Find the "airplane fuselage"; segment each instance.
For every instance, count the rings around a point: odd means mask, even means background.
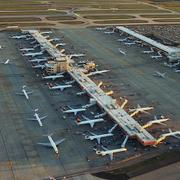
[[[40,118],[39,117],[39,116],[36,112],[34,115],[36,119],[41,127],[43,126]]]
[[[50,143],[54,150],[56,154],[59,154],[58,148],[57,147],[51,136],[48,136],[48,138],[50,142]]]

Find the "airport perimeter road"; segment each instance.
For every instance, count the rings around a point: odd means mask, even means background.
[[[100,77],[97,78],[101,79],[103,78],[105,82],[109,82],[112,86],[112,89],[120,95],[125,96],[133,101],[134,105],[138,103],[142,105],[155,105],[155,110],[154,114],[159,115],[167,115],[173,119],[172,123],[176,121],[176,129],[180,128],[180,120],[179,122],[180,112],[179,110],[180,106],[180,98],[179,94],[180,84],[180,74],[175,73],[172,69],[163,66],[163,61],[156,61],[151,59],[150,55],[141,53],[144,50],[149,50],[145,47],[141,47],[137,45],[133,45],[129,47],[117,41],[118,38],[125,38],[118,35],[120,34],[105,34],[101,31],[97,31],[89,28],[90,29],[67,29],[56,31],[57,35],[62,33],[79,51],[88,53],[87,59],[91,60],[93,59],[98,65],[99,63],[98,69],[108,69],[111,71]],[[153,76],[155,71],[166,72],[166,77],[165,79]],[[119,53],[118,48],[120,48],[127,53],[127,57]]]

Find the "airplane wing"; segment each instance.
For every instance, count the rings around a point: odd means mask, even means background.
[[[110,153],[109,155],[110,157],[111,162],[113,159],[113,153]]]
[[[34,118],[26,118],[29,120],[36,121],[38,119]]]
[[[88,132],[91,134],[95,136],[98,135],[92,132]]]
[[[55,141],[55,144],[58,145],[64,141],[65,141],[65,138]]]
[[[32,94],[34,92],[32,91],[26,91],[27,94]]]
[[[15,94],[19,95],[24,95],[24,93],[22,92],[20,92]]]
[[[41,120],[45,119],[48,115],[44,115],[46,116],[40,117]]]
[[[48,147],[52,147],[53,146],[49,143],[38,143],[36,144]]]
[[[90,120],[90,119],[83,115],[81,116],[86,120]]]

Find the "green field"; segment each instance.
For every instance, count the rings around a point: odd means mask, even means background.
[[[24,21],[22,22],[31,21],[41,21],[41,19],[40,18],[32,17],[12,17],[10,18],[0,18],[0,22],[19,22]]]
[[[59,21],[59,23],[72,25],[76,25],[83,24],[85,22],[81,21]]]
[[[63,20],[75,20],[76,18],[77,17],[69,16],[49,16],[51,17],[46,17],[46,19],[54,21]]]
[[[155,15],[151,14],[153,15],[140,15],[141,17],[148,18],[180,18],[180,13],[179,15],[177,14],[167,14]]]
[[[155,19],[152,21],[159,22],[180,22],[180,19],[176,18],[178,19],[170,19],[172,18],[168,19],[169,18],[165,19]]]

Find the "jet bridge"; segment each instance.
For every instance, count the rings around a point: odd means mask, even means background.
[[[128,136],[132,138],[136,138],[141,144],[145,146],[150,145],[155,145],[156,143],[156,139],[146,130],[135,120],[123,109],[116,103],[116,100],[109,96],[100,88],[86,75],[83,72],[79,67],[70,67],[68,71],[68,72],[72,77],[78,83],[82,89],[86,91],[88,95],[96,101],[97,105],[99,105],[114,121],[116,123],[121,127]],[[54,58],[58,58],[61,57],[61,53],[46,39],[41,35],[39,31],[31,30],[29,31],[28,31],[40,44],[43,48],[49,52]]]
[[[147,37],[140,34],[125,27],[121,26],[117,26],[116,28],[121,31],[126,33],[144,42],[153,46],[154,47],[155,47],[160,50],[161,50],[166,53],[168,58],[169,58],[169,61],[175,61],[180,60],[180,48],[168,46],[162,44],[158,42]]]

